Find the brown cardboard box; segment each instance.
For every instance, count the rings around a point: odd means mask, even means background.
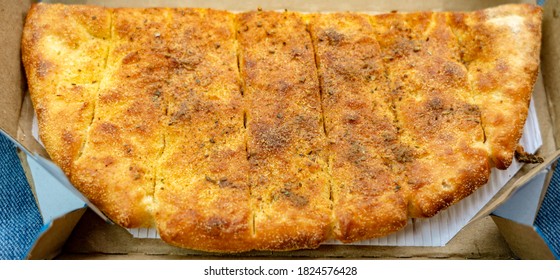
[[[515,257],[506,244],[493,223],[487,215],[534,175],[551,163],[558,154],[558,141],[560,134],[556,119],[560,112],[554,102],[560,99],[560,79],[551,73],[558,73],[560,49],[554,42],[560,43],[560,38],[552,32],[558,13],[550,12],[554,8],[560,8],[558,1],[548,1],[544,24],[542,73],[544,78],[539,80],[534,98],[538,113],[539,123],[544,143],[539,153],[546,158],[545,163],[535,166],[527,166],[512,179],[487,207],[483,209],[471,223],[445,247],[386,247],[325,245],[316,250],[307,250],[292,252],[253,252],[227,256],[236,258],[271,257],[281,258],[294,257],[314,257],[425,258],[490,258],[499,259]],[[28,258],[51,258],[57,255],[61,258],[163,258],[227,257],[225,255],[205,253],[171,247],[158,240],[134,239],[122,228],[106,223],[90,211],[86,212],[76,228],[72,230],[84,211],[77,210],[50,223],[50,227],[39,239]],[[20,59],[20,38],[25,15],[32,1],[26,0],[9,0],[0,2],[0,34],[5,41],[0,60],[0,128],[26,152],[35,156],[46,156],[45,152],[30,134],[32,111],[30,102],[26,95],[26,87]],[[375,1],[371,0],[327,1],[307,1],[303,3],[296,1],[189,1],[188,6],[217,8],[237,11],[250,10],[259,7],[266,9],[284,9],[300,11],[372,11],[457,10],[475,10],[512,2],[535,2],[531,1],[449,1],[439,0],[411,1]],[[50,1],[63,3],[96,4],[111,6],[145,6],[145,2],[152,6],[176,6],[178,1],[79,0],[75,1]],[[65,247],[61,247],[70,235]]]

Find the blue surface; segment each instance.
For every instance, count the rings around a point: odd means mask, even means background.
[[[0,133],[0,259],[24,259],[28,250],[37,236],[43,224],[42,219],[16,153],[16,149],[13,143]]]
[[[555,256],[559,259],[560,253],[560,161],[558,161],[556,170],[551,181],[541,207],[535,221],[534,226],[548,244]]]

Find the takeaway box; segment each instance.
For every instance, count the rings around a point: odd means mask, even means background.
[[[25,77],[21,66],[20,41],[25,15],[32,1],[10,1],[1,2],[0,32],[5,42],[1,56],[0,81],[0,92],[2,103],[0,110],[0,129],[20,147],[22,162],[26,170],[44,220],[43,231],[30,251],[27,258],[54,258],[60,253],[65,242],[80,219],[89,221],[104,220],[97,228],[88,228],[96,234],[89,235],[82,230],[88,226],[78,226],[77,231],[81,237],[88,236],[98,243],[94,246],[87,246],[88,240],[70,242],[67,250],[80,253],[77,243],[86,244],[83,252],[107,254],[129,252],[120,244],[116,244],[107,234],[115,235],[127,241],[131,234],[137,238],[127,243],[146,255],[176,255],[203,256],[216,255],[171,247],[164,244],[153,229],[135,229],[128,231],[111,224],[98,209],[73,188],[59,168],[50,161],[37,136],[34,114],[26,88]],[[557,140],[560,134],[556,117],[560,112],[556,102],[560,97],[560,77],[552,75],[560,70],[560,37],[552,31],[558,26],[560,6],[557,1],[548,1],[545,8],[541,71],[542,75],[536,84],[531,106],[532,111],[525,127],[524,146],[531,152],[537,151],[545,160],[542,164],[528,165],[514,164],[515,168],[499,175],[497,181],[504,181],[493,188],[484,188],[471,198],[428,220],[413,220],[405,231],[385,238],[365,241],[354,245],[343,245],[332,242],[317,249],[285,253],[251,252],[235,256],[259,257],[270,256],[288,257],[292,256],[325,257],[329,256],[356,257],[362,256],[405,257],[409,256],[448,257],[445,249],[426,255],[417,253],[430,246],[445,246],[461,228],[474,221],[483,224],[485,229],[492,226],[486,217],[500,206],[508,208],[507,200],[523,193],[525,184],[531,182],[538,195],[537,206],[553,169],[551,165],[559,155]],[[289,10],[307,12],[353,11],[370,12],[433,10],[474,10],[512,2],[533,2],[529,1],[427,1],[307,1],[303,4],[296,1],[188,1],[188,7],[205,7],[238,11],[252,10],[258,7],[268,10]],[[516,226],[504,226],[515,221],[515,213],[531,211],[536,213],[539,207],[533,205],[520,212],[518,203],[506,211],[502,208],[494,214],[494,218],[510,244],[522,237],[515,237]],[[86,0],[82,1],[44,1],[49,2],[104,5],[113,7],[122,6],[178,6],[177,1],[118,1]],[[520,249],[513,246],[515,253],[522,257],[533,256],[521,253]],[[86,204],[90,210],[84,215]],[[484,254],[475,257],[484,258]]]

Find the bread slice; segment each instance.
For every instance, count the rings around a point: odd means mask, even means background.
[[[466,67],[460,62],[458,43],[447,23],[447,15],[443,13],[424,12],[420,13],[379,15],[370,17],[378,40],[391,86],[389,93],[395,110],[400,142],[409,148],[396,156],[405,164],[405,180],[402,184],[408,197],[409,216],[414,217],[430,217],[470,194],[476,189],[486,183],[490,170],[487,150],[483,143],[484,135],[480,122],[480,109],[472,102]]]
[[[245,131],[243,120],[244,113],[237,62],[237,48],[233,13],[204,9],[173,9],[169,13],[170,23],[167,55],[172,64],[161,93],[167,105],[167,113],[163,124],[165,148],[157,164],[157,174],[155,194],[157,227],[162,239],[174,245],[200,250],[234,252],[251,250],[254,246],[252,240],[253,226],[249,184],[249,165],[246,154]]]
[[[153,193],[155,181],[155,161],[163,149],[162,120],[165,109],[160,98],[161,88],[165,85],[170,66],[165,56],[167,22],[162,9],[113,9],[112,14],[111,44],[104,73],[97,95],[92,123],[88,129],[82,153],[74,162],[71,179],[78,189],[96,205],[117,223],[127,227],[147,227],[153,225]]]
[[[521,137],[527,114],[532,91],[538,72],[541,37],[542,8],[529,4],[515,5],[511,4],[469,13],[450,13],[449,18],[449,23],[459,42],[460,59],[466,67],[475,105],[481,109],[481,121],[485,134],[485,142],[488,147],[493,165],[500,169],[505,169],[511,164],[515,150]]]
[[[394,114],[391,109],[389,85],[379,45],[375,39],[372,27],[367,16],[353,13],[335,13],[309,16],[310,28],[313,39],[321,84],[323,112],[325,128],[328,139],[329,166],[332,177],[332,194],[334,218],[334,236],[344,242],[348,242],[387,235],[402,228],[407,223],[407,203],[399,182],[403,167],[395,154],[407,148],[398,142],[398,135]]]
[[[243,90],[247,108],[246,124],[247,130],[247,144],[250,167],[251,200],[254,218],[255,249],[266,250],[287,250],[316,247],[328,237],[331,223],[330,179],[326,157],[326,139],[323,131],[319,85],[315,65],[312,41],[300,14],[289,12],[268,12],[254,11],[237,15],[240,69],[244,84]]]
[[[75,6],[34,4],[28,13],[22,38],[22,59],[26,71],[31,98],[37,114],[41,138],[51,158],[69,175],[73,162],[81,154],[87,128],[92,120],[95,103],[100,83],[104,75],[105,64],[109,48],[111,16],[109,11],[103,8],[92,6]]]

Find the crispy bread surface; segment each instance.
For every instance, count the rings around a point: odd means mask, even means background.
[[[112,17],[111,45],[107,59],[105,73],[98,90],[92,122],[87,131],[82,153],[75,161],[72,170],[71,178],[76,187],[96,205],[117,223],[129,227],[145,227],[153,225],[153,195],[155,180],[155,160],[161,152],[164,145],[161,128],[161,119],[165,109],[161,102],[157,97],[167,78],[169,64],[164,52],[166,48],[165,41],[166,19],[162,17],[163,9],[111,9]]]
[[[155,194],[157,228],[163,240],[176,245],[200,250],[237,252],[254,249],[253,240],[252,214],[248,181],[249,167],[245,147],[244,113],[237,62],[237,48],[233,13],[201,9],[178,9],[170,11],[170,16],[168,55],[173,65],[161,94],[167,105],[164,127],[165,148],[158,164]]]
[[[238,30],[240,70],[244,82],[243,91],[247,106],[246,126],[247,130],[247,146],[250,168],[251,199],[253,208],[256,249],[265,250],[285,250],[316,247],[328,237],[331,221],[330,180],[327,167],[325,148],[326,140],[323,132],[319,84],[315,65],[312,42],[303,20],[298,13],[256,12],[238,14]]]
[[[399,139],[403,146],[403,150],[397,152],[398,159],[405,164],[405,180],[402,184],[408,197],[409,215],[413,217],[430,217],[473,192],[477,188],[486,183],[489,173],[488,153],[483,143],[484,135],[480,122],[480,112],[478,107],[472,104],[466,68],[460,62],[458,44],[446,22],[447,17],[446,13],[419,13],[378,15],[371,18],[381,49],[390,84],[390,93],[399,129]]]
[[[26,71],[31,98],[38,118],[40,136],[51,158],[69,175],[73,161],[80,156],[87,128],[92,120],[95,101],[104,72],[104,68],[110,42],[110,13],[106,9],[92,6],[75,6],[34,4],[28,13],[22,38],[22,59]]]
[[[368,15],[354,13],[304,14],[289,12],[254,11],[236,14],[208,9],[118,8],[34,4],[28,14],[22,39],[22,58],[39,123],[40,135],[52,160],[59,165],[79,191],[117,223],[125,227],[157,227],[163,240],[173,245],[205,251],[236,252],[255,250],[290,250],[316,247],[329,238],[349,242],[383,236],[403,228],[410,217],[430,217],[469,195],[487,182],[491,167],[507,168],[511,163],[528,111],[528,106],[539,63],[541,9],[531,5],[507,5],[475,12],[427,12]]]
[[[485,133],[485,140],[488,147],[493,165],[500,169],[505,169],[511,164],[517,144],[522,135],[532,91],[538,72],[541,38],[542,8],[533,5],[525,4],[523,5],[505,5],[469,13],[451,13],[449,22],[460,43],[460,58],[466,66],[474,100],[474,104],[480,108],[482,116],[481,120]]]
[[[399,183],[402,165],[397,159],[395,152],[405,149],[398,141],[398,135],[388,93],[389,87],[379,47],[367,16],[355,14],[337,14],[317,15],[310,17],[310,28],[313,39],[321,82],[323,113],[326,133],[328,137],[329,166],[332,173],[332,196],[335,221],[334,226],[334,237],[342,241],[347,242],[386,235],[403,227],[407,220],[407,204]]]

